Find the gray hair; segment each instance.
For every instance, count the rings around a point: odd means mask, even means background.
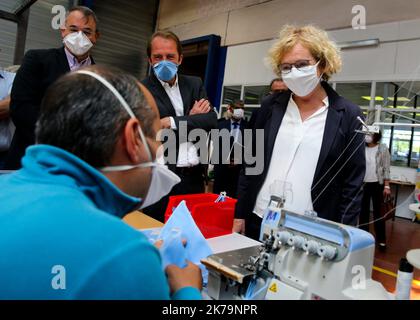
[[[95,167],[105,166],[109,163],[114,152],[117,140],[123,132],[125,125],[130,117],[113,93],[95,78],[83,74],[71,73],[60,77],[47,91],[41,105],[40,115],[36,128],[36,141],[40,144],[47,144],[61,148],[75,155]],[[141,124],[144,134],[148,137],[155,138],[156,133],[152,126],[157,114],[147,102],[135,78],[115,68],[92,66],[85,69],[96,73],[100,75],[113,85],[126,101]]]

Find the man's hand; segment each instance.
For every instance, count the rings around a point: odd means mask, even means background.
[[[210,103],[209,101],[205,99],[201,99],[201,100],[195,102],[192,109],[190,111],[189,115],[200,114],[204,114],[208,113],[211,109]]]
[[[170,117],[167,117],[160,119],[161,127],[163,129],[169,129],[171,128],[171,124]]]
[[[155,243],[154,241],[154,245],[159,251],[163,245],[163,241],[161,238],[159,241],[158,239]],[[187,242],[187,240],[186,239],[182,239],[182,243],[184,247],[186,246]]]
[[[234,219],[233,227],[232,232],[240,233],[241,234],[245,234],[245,220],[243,219]]]
[[[157,240],[154,244],[154,245],[158,250],[161,249],[161,248],[163,244],[163,240]]]
[[[200,268],[194,264],[188,261],[188,265],[182,269],[175,265],[168,265],[165,271],[168,277],[168,282],[172,293],[174,293],[181,289],[185,287],[192,287],[196,288],[201,291],[202,289],[202,277]]]

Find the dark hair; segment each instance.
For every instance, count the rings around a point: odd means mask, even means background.
[[[244,101],[239,99],[237,99],[235,100],[230,103],[229,104],[230,107],[235,108],[244,108]]]
[[[382,133],[380,130],[378,133],[374,133],[372,136],[373,141],[372,142],[376,144],[377,143],[382,139]]]
[[[149,40],[147,47],[147,55],[150,59],[151,57],[151,53],[152,47],[151,49],[152,42],[156,37],[160,37],[166,39],[170,39],[174,41],[175,41],[177,48],[178,54],[181,56],[183,52],[181,43],[177,35],[174,33],[170,31],[158,31],[153,34]]]
[[[67,17],[71,12],[77,11],[81,12],[86,19],[87,19],[90,17],[92,17],[96,25],[96,32],[100,31],[99,30],[98,25],[99,21],[94,11],[89,8],[85,6],[75,6],[70,9],[69,9]]]
[[[270,85],[270,91],[272,86],[275,82],[280,81],[282,82],[283,80],[280,78],[273,78],[275,79],[271,80]]]
[[[40,115],[36,127],[36,139],[38,144],[47,144],[61,148],[75,155],[95,167],[108,165],[114,152],[116,143],[130,117],[114,94],[100,82],[96,79],[84,74],[70,73],[63,76],[48,88],[41,105]],[[91,66],[85,69],[99,74],[112,84],[127,102],[141,123],[142,129],[146,136],[155,138],[154,134],[153,123],[157,113],[148,105],[136,79],[132,76],[124,73],[120,69],[105,67]]]

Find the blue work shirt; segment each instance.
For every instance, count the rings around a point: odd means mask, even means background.
[[[28,148],[22,161],[23,165],[22,169],[11,174],[0,176],[0,295],[0,299],[148,299],[153,300],[170,299],[170,291],[165,274],[162,270],[160,254],[156,248],[148,242],[145,236],[122,221],[121,217],[138,207],[141,201],[124,193],[113,184],[100,172],[72,154],[56,147],[44,145],[36,145]],[[173,299],[201,299],[200,293],[196,288],[188,287],[180,290],[174,294]]]

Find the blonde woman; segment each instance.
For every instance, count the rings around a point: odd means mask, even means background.
[[[253,238],[258,238],[263,213],[269,203],[271,194],[270,187],[277,180],[291,182],[293,192],[287,192],[285,208],[302,214],[307,210],[315,210],[319,217],[351,225],[357,225],[361,204],[361,191],[365,170],[364,136],[354,131],[362,127],[357,117],[362,115],[360,108],[337,94],[326,81],[341,69],[342,62],[338,48],[329,38],[326,32],[313,26],[285,26],[280,32],[279,38],[269,52],[269,61],[274,71],[282,78],[290,91],[271,95],[264,100],[254,126],[255,129],[264,129],[264,171],[259,175],[247,176],[244,169],[240,178],[233,231],[244,233]]]

